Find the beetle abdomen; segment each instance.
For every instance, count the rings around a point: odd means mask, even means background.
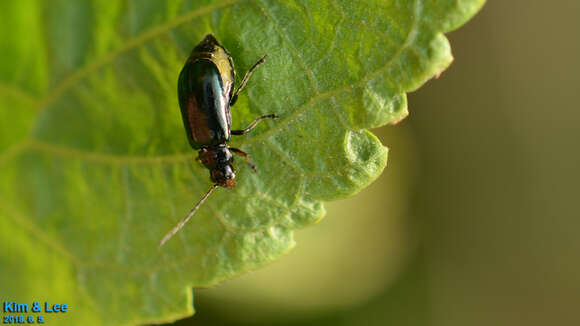
[[[216,145],[228,141],[231,133],[230,129],[229,90],[224,90],[224,86],[218,68],[212,61],[205,59],[201,59],[194,61],[188,61],[181,72],[178,84],[178,93],[182,116],[188,139],[192,148],[197,149],[206,146]]]

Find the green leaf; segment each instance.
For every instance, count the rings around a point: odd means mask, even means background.
[[[207,286],[270,262],[293,248],[293,230],[318,222],[324,214],[323,201],[350,196],[372,182],[386,166],[387,149],[367,129],[399,121],[407,115],[406,93],[445,69],[452,60],[449,45],[443,33],[467,21],[483,4],[484,0],[306,1],[169,1],[1,1],[0,5],[0,36],[3,58],[0,64],[0,166],[0,289],[1,299],[27,303],[45,301],[70,305],[67,314],[45,316],[48,324],[133,324],[172,320],[192,313],[192,294],[189,288]],[[249,152],[258,168],[257,174],[238,162],[238,185],[232,190],[218,189],[180,233],[161,249],[156,248],[160,238],[184,216],[211,185],[207,171],[195,161],[196,153],[189,148],[183,129],[176,96],[176,78],[189,52],[206,33],[214,33],[233,56],[239,78],[262,54],[268,54],[268,61],[256,71],[232,112],[234,129],[244,127],[260,114],[278,113],[282,119],[263,123],[247,136],[233,139],[231,145]]]

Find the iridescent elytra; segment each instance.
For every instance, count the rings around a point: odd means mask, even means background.
[[[234,93],[235,72],[232,58],[228,52],[216,39],[212,34],[208,34],[193,50],[182,69],[178,79],[178,97],[184,126],[189,143],[193,149],[199,151],[197,160],[210,170],[210,180],[214,183],[207,192],[186,217],[181,220],[171,231],[164,236],[160,243],[160,247],[182,228],[214,190],[219,187],[230,188],[235,187],[235,172],[232,164],[234,160],[232,152],[243,157],[255,172],[255,166],[250,162],[248,154],[236,148],[229,147],[227,143],[232,135],[243,135],[249,132],[263,119],[275,119],[279,117],[275,114],[262,115],[255,119],[247,128],[239,130],[231,130],[231,113],[230,109],[236,102],[239,94],[245,87],[250,77],[257,67],[265,62],[266,55],[259,59],[247,72]]]

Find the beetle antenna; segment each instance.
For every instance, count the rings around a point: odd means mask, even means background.
[[[195,213],[199,208],[205,201],[209,196],[218,186],[218,184],[214,184],[201,199],[189,213],[186,217],[181,220],[173,229],[166,234],[160,242],[159,247],[163,246],[166,242],[178,232],[189,220]]]

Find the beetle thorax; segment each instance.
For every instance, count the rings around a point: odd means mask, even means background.
[[[232,164],[234,159],[229,149],[224,145],[220,145],[218,146],[202,148],[199,152],[198,159],[204,166],[210,170],[210,179],[221,187],[232,188],[235,184],[235,173]]]

